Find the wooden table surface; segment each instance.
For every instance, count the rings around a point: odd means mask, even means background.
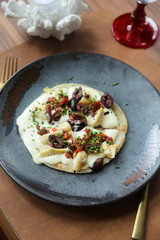
[[[2,62],[4,62],[6,53],[7,55],[11,50],[13,53],[16,48],[21,50],[23,48],[23,44],[28,43],[31,41],[34,42],[34,37],[28,36],[24,30],[17,26],[17,19],[7,18],[4,17],[2,10],[0,10],[0,51],[1,55],[0,64],[0,70],[2,73]],[[135,9],[137,3],[133,0],[123,0],[119,1],[115,0],[88,0],[84,1],[88,4],[88,9],[80,15],[85,19],[89,14],[93,14],[102,9],[107,10],[114,18],[119,15],[126,12],[130,12]],[[10,213],[7,212],[8,209],[0,209],[0,223],[2,224],[3,232],[0,227],[0,239],[6,239],[5,234],[8,239],[20,239],[16,232],[17,231],[21,238],[21,233],[14,229],[13,222],[14,216],[6,216]],[[149,60],[153,62],[154,69],[158,69],[160,62],[160,43],[159,38],[155,44],[151,47],[144,50],[145,54],[149,57]],[[151,4],[146,7],[146,11],[147,15],[153,18],[157,23],[160,27],[160,20],[159,16],[160,10],[160,1],[158,1],[153,4]],[[137,203],[134,203],[135,199],[137,199],[137,195],[130,198],[130,200],[133,204],[132,206],[132,210],[125,206],[125,212],[133,211],[135,214],[137,207]],[[155,83],[155,85],[160,91],[158,76],[160,80],[160,75],[153,73],[153,83]],[[0,175],[3,180],[10,181],[7,176],[1,168]],[[124,48],[132,62],[132,56],[129,54],[135,54],[126,48]],[[146,76],[152,78],[149,74],[146,68]],[[126,239],[131,239],[131,232],[128,233],[129,238],[123,238]],[[143,66],[143,60],[145,64],[146,59],[139,61]],[[114,205],[111,205],[111,209],[110,214],[113,211]],[[23,231],[23,237],[29,233]],[[17,217],[16,218],[16,227],[19,223]],[[151,191],[151,194],[155,195],[155,190]],[[75,233],[75,238],[73,237],[72,239],[79,239]],[[154,240],[158,240],[159,236],[157,234],[157,239],[155,236]],[[160,232],[156,226],[156,233]],[[42,204],[41,200],[39,200],[38,205]],[[17,192],[21,192],[20,187],[17,190]],[[46,235],[46,240],[51,239]],[[25,198],[25,192],[23,192],[23,198]],[[46,204],[46,212],[47,210],[47,205],[45,202],[44,205]],[[100,209],[100,213],[104,210]],[[39,239],[34,237],[31,239]],[[138,68],[140,69],[136,68],[141,70],[141,66]],[[60,210],[58,206],[57,211]],[[6,201],[10,201],[7,198]],[[10,217],[12,221],[10,223]],[[102,240],[102,234],[100,238]],[[98,227],[101,228],[100,224]],[[90,239],[96,239],[97,235],[95,238]],[[21,62],[19,66],[21,67]],[[25,205],[29,208],[27,204]],[[56,239],[61,239],[57,237]],[[124,200],[124,204],[126,203]],[[123,56],[123,50],[122,53]],[[144,72],[145,75],[145,69]],[[1,201],[0,204],[1,207]],[[160,214],[159,217],[160,220]],[[134,224],[134,218],[133,221]],[[156,223],[159,224],[159,222]],[[83,234],[82,237],[83,240]],[[117,237],[118,240],[118,234]]]
[[[0,32],[1,36],[0,45],[0,52],[4,51],[11,48],[19,45],[31,39],[33,37],[31,37],[21,28],[17,26],[17,19],[11,18],[5,18],[3,13],[1,9],[0,11]],[[84,16],[89,13],[97,10],[102,8],[106,9],[105,8],[109,9],[111,13],[115,16],[117,16],[124,13],[133,11],[135,9],[136,5],[136,4],[135,0],[123,0],[119,1],[113,0],[114,1],[104,0],[88,0],[84,1],[88,4],[88,10],[84,11],[81,15]],[[159,16],[160,8],[160,1],[158,0],[153,4],[151,4],[146,7],[146,11],[147,15],[153,18],[160,27],[160,20]],[[160,41],[157,41],[154,46],[154,47],[149,48],[146,50],[151,57],[159,64],[160,64],[160,59],[159,55],[160,51]]]

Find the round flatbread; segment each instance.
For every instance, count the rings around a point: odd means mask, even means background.
[[[123,111],[114,101],[109,93],[105,93],[87,86],[79,84],[70,83],[58,85],[52,88],[45,88],[44,93],[31,103],[17,119],[17,123],[22,140],[30,153],[35,163],[40,164],[44,164],[52,168],[73,173],[88,173],[94,171],[99,171],[102,167],[113,159],[121,148],[125,140],[125,136],[128,128],[127,120]]]

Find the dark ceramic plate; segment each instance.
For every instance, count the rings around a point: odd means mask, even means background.
[[[160,164],[159,149],[159,131],[157,125],[160,125],[160,113],[159,109],[160,103],[160,99],[159,94],[147,79],[133,68],[122,62],[106,56],[88,53],[64,53],[43,58],[28,65],[16,73],[8,82],[0,92],[0,161],[2,166],[12,179],[16,181],[21,186],[30,192],[45,199],[53,202],[67,205],[84,206],[96,205],[111,202],[125,197],[133,193],[138,190],[148,182],[158,169]],[[100,90],[109,92],[125,113],[128,120],[129,126],[125,144],[115,158],[98,173],[94,173],[81,175],[62,172],[50,168],[44,165],[36,165],[24,145],[20,137],[16,124],[16,119],[30,103],[42,93],[44,87],[51,87],[57,84],[69,82],[84,84],[96,88]],[[119,82],[118,85],[113,83]]]

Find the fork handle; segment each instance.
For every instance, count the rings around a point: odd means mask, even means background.
[[[135,220],[134,226],[132,234],[132,238],[138,240],[144,240],[145,234],[145,226],[146,222],[147,206],[148,200],[149,188],[150,184],[148,183],[145,188],[142,194],[142,198],[139,204],[138,210],[137,213]]]

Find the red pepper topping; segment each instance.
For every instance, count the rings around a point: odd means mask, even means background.
[[[50,131],[43,127],[44,128],[40,128],[39,124],[37,127],[38,132],[37,133],[42,136],[43,135],[44,135],[50,132]]]
[[[68,132],[64,132],[63,137],[66,141],[67,140],[71,138],[71,136]]]
[[[63,104],[63,106],[67,104],[66,103],[68,104],[68,97],[64,97],[63,99],[59,101],[59,103],[62,107]]]
[[[75,153],[76,155],[79,152],[84,150],[85,151],[88,153],[95,153],[100,152],[100,149],[102,142],[106,141],[106,143],[110,145],[113,144],[113,140],[112,137],[108,137],[108,136],[101,132],[94,132],[90,129],[85,129],[86,134],[81,139],[80,137],[76,138],[75,143],[76,150]]]
[[[63,95],[60,95],[60,97],[58,99],[54,97],[48,98],[48,99],[45,105],[46,105],[46,108],[49,104],[51,106],[52,110],[59,107],[66,107],[64,106],[68,105],[69,101],[68,102],[68,97]]]
[[[101,102],[99,101],[95,102],[91,102],[91,106],[93,111],[96,112],[101,106]]]
[[[53,130],[51,131],[56,132],[57,130],[57,128],[55,127],[51,129]]]
[[[73,154],[68,152],[65,153],[66,158],[73,158]]]

